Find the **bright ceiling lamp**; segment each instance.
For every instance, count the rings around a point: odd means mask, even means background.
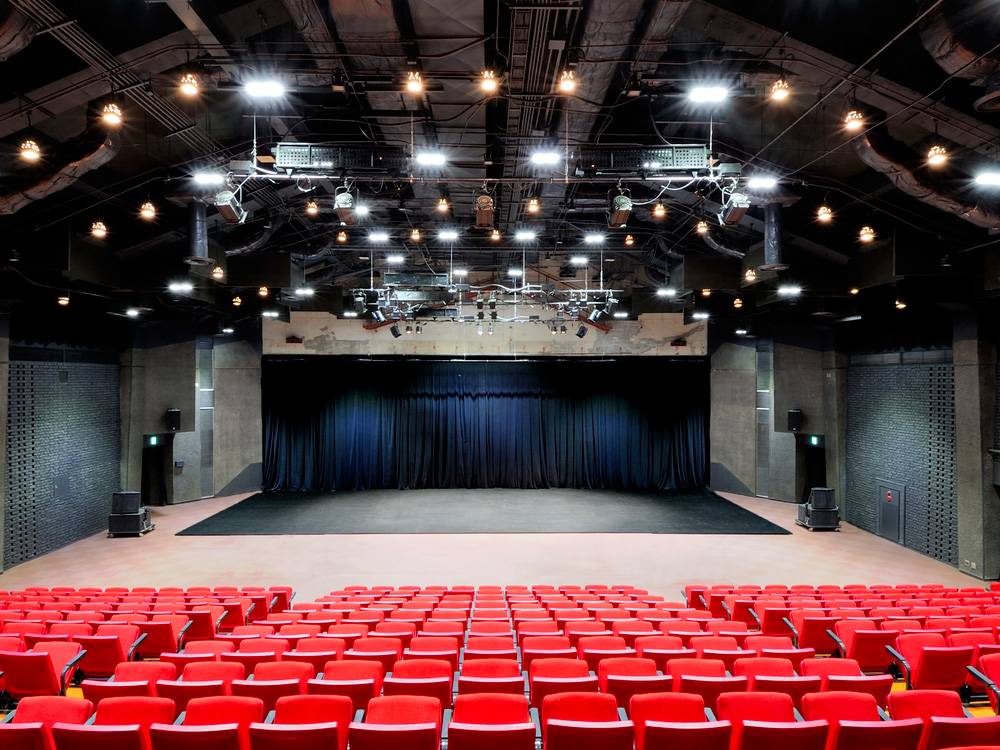
[[[416,158],[418,164],[425,166],[441,166],[445,164],[446,160],[443,154],[436,152],[420,152]]]
[[[40,148],[35,140],[25,140],[21,145],[21,157],[28,161],[37,161],[40,157]]]
[[[217,280],[220,280],[224,278],[224,270],[221,266],[217,266],[213,268],[211,273],[212,277]]]
[[[258,290],[258,296],[265,298],[269,295],[269,289],[265,286],[261,286]]]
[[[981,185],[994,186],[1000,185],[1000,172],[992,171],[985,172],[982,172],[976,175],[975,180],[976,183]]]
[[[532,198],[528,200],[527,208],[528,213],[537,213],[540,208],[540,204],[538,198]]]
[[[294,293],[298,296],[304,297],[308,297],[314,295],[314,289],[307,287],[302,287],[295,289]]]
[[[410,235],[410,239],[415,242],[420,241],[421,237],[420,229],[416,228],[412,228]]]
[[[280,82],[267,80],[258,80],[245,83],[244,89],[247,95],[254,98],[275,98],[283,96],[285,92],[284,86]]]
[[[866,243],[870,242],[874,240],[876,235],[875,231],[870,225],[865,225],[860,229],[859,234],[859,241]]]
[[[719,86],[696,86],[689,91],[688,97],[692,102],[701,103],[717,103],[723,101],[727,97],[728,91],[725,87]]]
[[[437,207],[438,212],[447,212],[449,207],[447,199],[442,197],[438,202]]]
[[[452,275],[457,278],[463,278],[468,275],[468,271],[465,269],[453,269]]]
[[[188,96],[192,96],[197,94],[199,90],[199,85],[198,78],[193,74],[188,73],[181,76],[179,83],[179,86],[182,92]]]
[[[701,291],[701,296],[706,297],[707,297],[711,296],[712,292],[713,291],[709,288],[703,288]]]
[[[746,269],[744,276],[745,281],[750,282],[754,282],[757,276],[756,271],[752,267]]]
[[[150,201],[146,201],[141,205],[140,210],[140,214],[143,218],[147,219],[151,219],[155,218],[156,214],[156,210],[154,204]]]
[[[483,72],[481,80],[481,86],[484,91],[491,92],[496,91],[497,83],[494,72],[491,70],[487,70]]]
[[[927,158],[928,164],[932,166],[938,166],[943,164],[946,162],[948,157],[946,148],[939,145],[935,145],[928,151]]]
[[[658,218],[663,218],[666,214],[666,210],[665,206],[661,203],[657,203],[654,207],[653,211],[653,215]]]
[[[382,232],[374,232],[369,235],[369,240],[373,242],[384,242],[388,241],[389,237],[388,233]]]
[[[774,188],[777,184],[777,179],[769,175],[757,175],[752,177],[748,180],[747,187],[754,189],[769,189]]]
[[[234,296],[231,301],[234,307],[238,307],[242,305],[242,298],[239,296]]]
[[[590,260],[585,256],[575,256],[570,258],[570,264],[577,266],[586,266]]]
[[[491,240],[494,241],[499,241],[501,238],[501,234],[499,230],[497,229],[493,229],[491,233]]]
[[[790,87],[788,81],[782,78],[774,82],[771,89],[771,98],[778,101],[786,99],[789,95],[790,91]]]
[[[400,255],[389,255],[386,259],[387,263],[397,264],[402,264],[405,260],[404,256]]]
[[[897,298],[895,302],[895,309],[901,310],[905,309],[907,306],[906,302],[901,299]]]
[[[113,125],[120,125],[122,122],[122,111],[115,103],[109,103],[103,107],[101,115],[102,119],[108,124]]]
[[[406,87],[408,91],[416,93],[422,91],[423,87],[422,80],[420,73],[415,71],[412,71],[407,74],[407,80]]]
[[[523,276],[523,271],[519,268],[509,268],[508,271],[508,276],[516,278]]]
[[[171,282],[168,286],[168,291],[176,293],[182,293],[191,292],[193,289],[193,285],[189,282]]]
[[[535,233],[530,231],[523,230],[521,231],[517,231],[515,235],[515,239],[519,241],[530,241],[535,239]]]
[[[307,202],[305,210],[308,215],[314,216],[318,214],[319,210],[318,204],[314,201]]]
[[[833,217],[833,212],[832,208],[824,204],[817,209],[817,220],[825,223],[831,221]]]
[[[97,221],[92,223],[91,230],[91,235],[97,238],[102,238],[106,237],[107,233],[107,228],[105,224],[101,221]]]
[[[697,311],[692,314],[692,318],[698,320],[707,320],[710,316],[708,312],[701,311]]]
[[[340,231],[337,236],[337,241],[341,243],[347,243],[348,237],[345,231]]]
[[[57,304],[61,306],[68,306],[70,303],[70,298],[68,294],[66,295],[62,295],[57,298]]]
[[[565,92],[572,92],[575,88],[574,71],[566,70],[562,72],[559,83],[559,90]]]
[[[676,295],[676,290],[670,287],[661,288],[656,291],[657,296],[668,297],[672,297]]]
[[[709,231],[709,227],[706,221],[702,220],[697,222],[695,231],[700,234],[704,234]]]
[[[844,127],[849,131],[855,131],[860,129],[864,123],[864,118],[861,112],[857,110],[851,110],[846,115],[844,121]]]
[[[596,234],[589,234],[584,237],[585,244],[602,244],[605,239],[604,235],[594,233]]]
[[[125,312],[126,316],[130,318],[136,318],[140,316],[140,311],[136,308],[128,308]]]
[[[225,180],[225,176],[216,172],[196,172],[193,177],[196,183],[203,185],[221,185]]]
[[[735,309],[739,309],[743,307],[743,302],[741,298],[735,298],[733,302],[733,306]]]
[[[625,246],[630,246],[634,244],[634,239],[632,235],[626,235],[624,242]]]
[[[459,235],[457,231],[453,230],[443,230],[438,234],[439,239],[447,241],[452,241],[458,239]]]
[[[558,152],[552,151],[540,151],[532,153],[531,157],[531,161],[533,164],[544,165],[550,165],[558,163],[560,159]]]
[[[778,288],[778,294],[785,296],[796,296],[800,294],[802,290],[801,287],[793,285],[785,285]]]

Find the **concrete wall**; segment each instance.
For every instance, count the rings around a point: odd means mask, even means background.
[[[756,348],[753,340],[744,339],[737,341],[724,343],[715,350],[711,358],[710,453],[710,485],[714,490],[751,495],[755,495],[756,475]]]
[[[345,355],[500,356],[523,355],[560,356],[631,355],[654,356],[708,356],[708,330],[704,320],[686,324],[681,313],[651,314],[640,315],[638,320],[617,320],[608,333],[587,325],[587,333],[582,339],[574,335],[580,323],[566,320],[567,334],[552,335],[545,324],[531,322],[520,324],[496,323],[496,335],[477,335],[477,325],[448,322],[422,323],[423,332],[394,338],[387,326],[369,331],[362,320],[342,320],[324,312],[293,312],[289,323],[265,319],[263,326],[263,355]]]
[[[214,482],[216,494],[229,494],[259,490],[262,478],[261,365],[260,340],[220,341],[214,348],[215,419],[214,440]]]
[[[0,539],[3,538],[5,526],[5,506],[7,490],[6,476],[7,458],[8,405],[10,323],[8,314],[0,315],[0,477],[5,478],[0,483]],[[0,554],[0,573],[4,569],[3,554]]]

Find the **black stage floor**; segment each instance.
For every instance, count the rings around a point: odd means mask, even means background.
[[[647,491],[554,489],[529,490],[499,489],[374,490],[358,492],[332,493],[260,492],[182,531],[179,535],[378,534],[578,533],[743,534],[786,534],[791,533],[708,490]]]

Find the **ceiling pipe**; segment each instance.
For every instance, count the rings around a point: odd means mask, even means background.
[[[23,49],[30,44],[34,37],[38,27],[34,22],[19,10],[11,6],[7,10],[7,16],[0,25],[0,61],[4,61]]]
[[[189,245],[190,255],[183,260],[190,265],[214,265],[214,260],[208,256],[208,234],[207,205],[200,201],[192,201],[189,205]]]
[[[59,151],[64,155],[61,166],[58,159],[54,157],[52,169],[42,177],[37,179],[28,187],[0,195],[0,214],[12,214],[31,203],[55,193],[75,183],[82,175],[103,165],[112,159],[119,151],[121,144],[120,135],[115,131],[107,131],[102,128],[97,128],[67,142]]]
[[[782,260],[782,207],[780,203],[770,202],[765,205],[764,250],[764,263],[758,267],[758,271],[782,271],[789,269],[789,265]]]
[[[986,85],[988,77],[1000,70],[1000,58],[988,51],[995,41],[991,32],[996,30],[996,25],[989,23],[990,16],[995,15],[995,8],[987,9],[985,3],[971,3],[966,0],[946,0],[928,13],[920,23],[920,38],[923,45],[938,65],[947,73],[969,80],[976,86]],[[982,37],[982,43],[975,40],[977,35]]]
[[[977,226],[992,229],[1000,228],[1000,214],[993,208],[971,203],[952,193],[929,175],[917,174],[910,165],[922,164],[922,160],[913,150],[891,137],[883,122],[855,138],[853,145],[855,152],[866,165],[886,175],[895,186],[904,192],[940,210],[956,215]]]
[[[721,254],[741,259],[745,257],[745,251],[735,246],[730,244],[721,237],[717,237],[714,232],[706,232],[701,235],[707,245],[712,249]]]
[[[228,257],[250,254],[263,248],[275,234],[285,223],[286,217],[280,214],[271,217],[269,221],[263,225],[257,233],[242,241],[227,244],[225,254]]]

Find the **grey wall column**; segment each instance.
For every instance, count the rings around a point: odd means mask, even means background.
[[[5,536],[5,519],[7,460],[7,436],[8,414],[9,384],[9,315],[0,315],[0,571],[2,571],[4,562],[3,547]]]
[[[996,347],[992,342],[992,334],[984,320],[970,310],[954,313],[954,337],[953,346],[958,518],[958,563],[962,571],[983,579],[996,579],[1000,574],[1000,499],[992,482],[993,460],[987,450],[994,447],[996,387]]]
[[[846,502],[847,473],[846,466],[847,444],[847,372],[848,356],[829,349],[823,353],[823,399],[825,434],[826,479],[828,486],[834,488],[836,501],[839,507]],[[842,506],[840,515],[844,517],[844,510]]]
[[[723,343],[713,354],[711,360],[710,464],[710,486],[716,490],[753,496],[756,492],[755,466],[756,412],[756,350],[753,340]]]

